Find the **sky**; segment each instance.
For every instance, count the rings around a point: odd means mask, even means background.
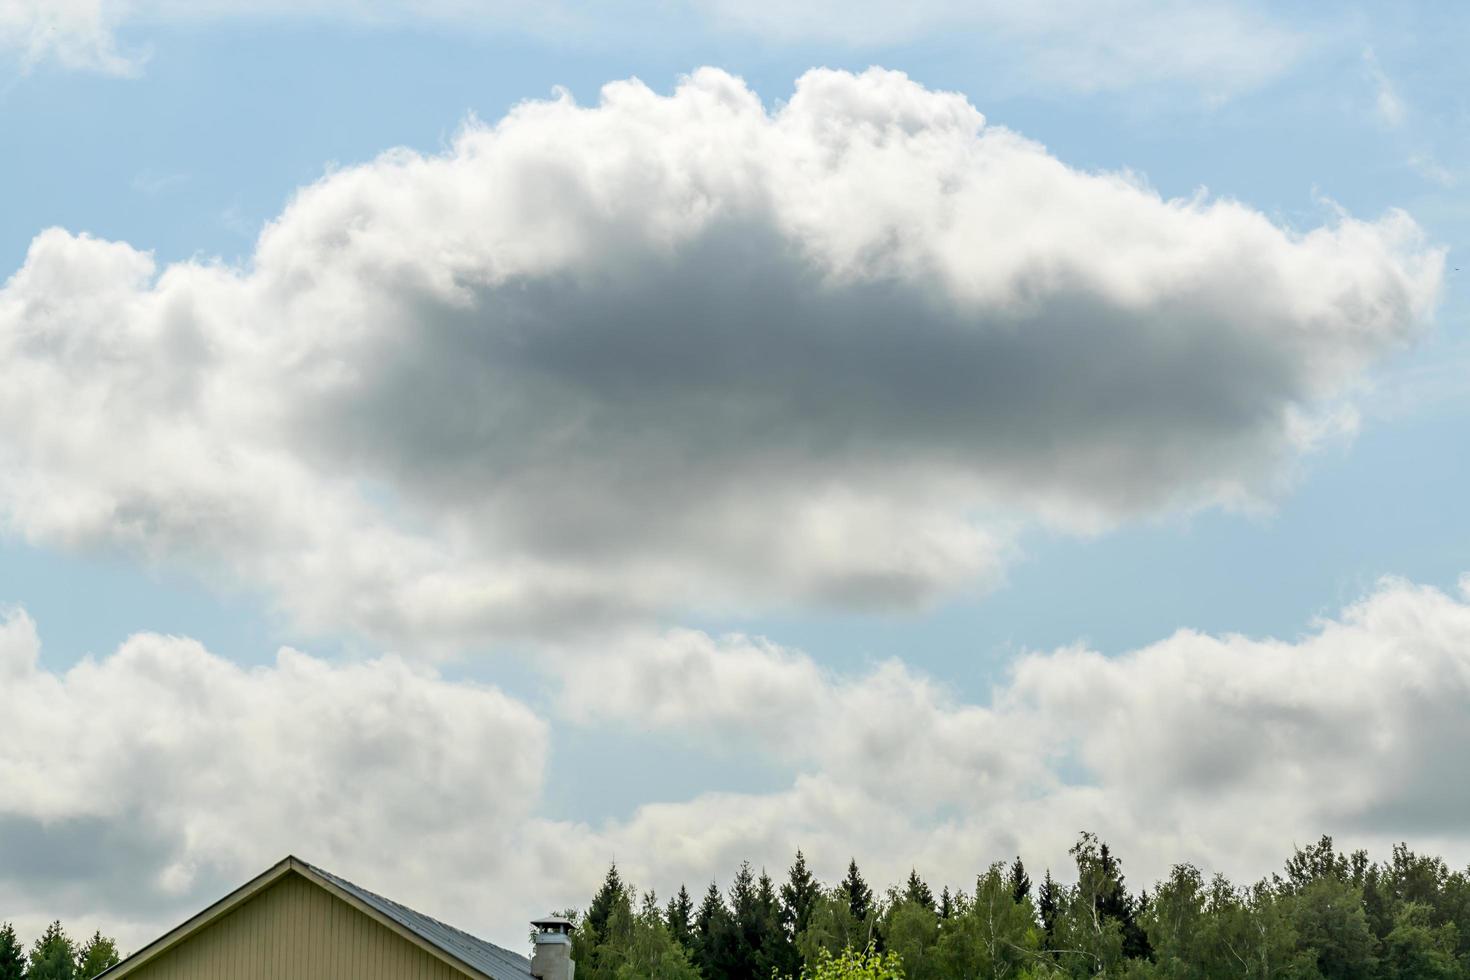
[[[0,914],[29,936],[54,917],[136,947],[290,852],[486,937],[517,946],[530,917],[586,901],[610,861],[659,894],[729,879],[742,859],[781,874],[797,848],[831,881],[854,855],[879,884],[919,871],[937,890],[1015,856],[1065,877],[1067,847],[1083,829],[1110,840],[1136,885],[1183,861],[1251,880],[1321,833],[1380,852],[1399,840],[1470,863],[1462,757],[1470,744],[1470,302],[1459,263],[1470,238],[1470,89],[1462,63],[1470,22],[1444,3],[1322,6],[1153,0],[807,5],[701,0],[524,5],[475,2],[0,1]]]

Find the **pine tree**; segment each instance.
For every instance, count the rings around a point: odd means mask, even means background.
[[[735,877],[730,894],[730,908],[733,927],[729,952],[732,975],[738,977],[750,977],[755,975],[757,958],[760,952],[759,917],[757,893],[753,871],[748,861],[742,863]]]
[[[733,976],[730,970],[731,960],[730,954],[732,923],[729,911],[726,907],[716,883],[712,881],[696,915],[694,933],[694,960],[705,980],[728,980]]]
[[[22,945],[18,939],[12,924],[6,922],[0,929],[0,980],[23,980],[25,971],[25,957]]]
[[[793,864],[788,873],[788,881],[780,888],[780,921],[793,944],[797,938],[807,927],[813,907],[821,892],[821,886],[808,870],[802,851],[798,850]]]
[[[26,980],[75,980],[76,974],[75,946],[63,930],[59,921],[54,921],[46,930],[30,951]]]
[[[1099,850],[1099,860],[1105,884],[1098,906],[1099,912],[1104,918],[1118,921],[1122,928],[1124,956],[1130,958],[1147,958],[1149,951],[1148,939],[1138,922],[1139,902],[1127,891],[1120,860],[1115,857],[1106,843],[1101,843]]]
[[[77,964],[76,975],[79,980],[89,980],[119,962],[120,958],[114,940],[104,936],[98,931],[77,951]]]
[[[800,967],[796,957],[794,943],[788,940],[781,923],[779,901],[773,881],[763,868],[757,883],[756,896],[755,944],[757,949],[756,972],[757,977],[770,977],[773,973],[781,975],[793,965]]]
[[[673,939],[686,951],[693,948],[693,934],[692,930],[694,910],[692,900],[685,886],[681,884],[677,897],[670,900],[665,915],[668,930]]]
[[[1006,881],[1011,891],[1014,902],[1020,904],[1030,897],[1032,883],[1021,859],[1018,855],[1008,871]]]
[[[922,906],[932,912],[936,910],[935,900],[931,889],[917,874],[916,869],[911,869],[911,873],[907,880],[904,892],[902,896],[903,900],[915,903]]]
[[[838,887],[847,897],[851,914],[858,923],[865,922],[873,909],[873,892],[864,880],[854,859],[851,859],[847,874]]]
[[[1043,881],[1038,891],[1038,910],[1049,947],[1053,945],[1061,903],[1061,890],[1047,868]]]
[[[602,886],[596,894],[583,922],[595,943],[599,944],[607,940],[607,929],[610,916],[623,897],[624,886],[614,861],[609,868]]]
[[[954,902],[947,884],[942,890],[939,902],[938,910],[938,914],[941,919],[950,919],[954,913]]]

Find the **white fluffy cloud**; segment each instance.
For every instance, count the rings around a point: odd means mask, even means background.
[[[1326,832],[1379,849],[1404,837],[1459,862],[1470,860],[1470,841],[1458,816],[1470,802],[1462,770],[1470,728],[1470,584],[1459,597],[1393,580],[1295,643],[1183,632],[1115,659],[1078,647],[1022,657],[988,705],[965,704],[896,661],[859,676],[832,676],[798,653],[738,637],[720,640],[682,632],[572,663],[565,676],[568,717],[745,743],[791,765],[799,774],[789,791],[767,795],[712,795],[685,803],[645,807],[628,823],[606,830],[604,847],[643,863],[628,869],[657,881],[695,880],[746,857],[777,865],[801,841],[836,875],[850,853],[868,859],[875,878],[896,880],[912,865],[954,885],[988,861],[1022,852],[1032,863],[1063,861],[1066,845],[1081,828],[1097,830],[1118,846],[1138,879],[1158,876],[1180,859],[1252,878],[1277,866],[1288,847]]]
[[[285,648],[270,667],[245,668],[220,659],[189,639],[146,634],[130,637],[111,657],[82,660],[61,674],[41,667],[36,627],[24,613],[14,612],[0,626],[0,906],[32,929],[47,917],[106,922],[134,943],[293,851],[327,866],[365,867],[372,856],[395,855],[376,866],[385,886],[425,896],[445,869],[469,861],[482,875],[515,878],[519,836],[540,795],[548,744],[547,727],[529,708],[493,689],[449,681],[392,657],[337,666]],[[499,908],[468,879],[437,893],[438,899],[519,917],[521,909]]]
[[[598,106],[528,102],[494,125],[470,123],[442,155],[396,151],[303,188],[240,268],[190,260],[161,267],[135,247],[51,229],[35,239],[25,263],[0,292],[0,513],[11,530],[44,545],[119,548],[220,573],[265,589],[307,625],[426,645],[575,628],[698,605],[745,608],[782,603],[908,606],[997,576],[1014,529],[1031,520],[1087,530],[1163,509],[1238,502],[1265,492],[1378,358],[1417,336],[1435,300],[1443,257],[1402,213],[1293,231],[1232,200],[1165,200],[1130,176],[1075,171],[1016,133],[989,125],[960,95],[923,89],[899,73],[810,71],[775,112],[731,75],[705,68],[663,97],[636,81],[608,84]]]
[[[1383,849],[1400,838],[1461,863],[1470,859],[1463,760],[1470,724],[1470,580],[1459,597],[1394,581],[1294,642],[1182,633],[1112,660],[1078,647],[1024,657],[988,704],[970,704],[896,662],[856,675],[832,675],[801,654],[759,641],[678,633],[567,661],[559,686],[566,720],[604,730],[625,724],[687,744],[702,737],[767,756],[791,775],[789,787],[768,793],[708,792],[687,800],[645,804],[626,819],[591,825],[548,820],[539,804],[546,781],[576,777],[547,765],[548,731],[527,707],[493,690],[444,679],[391,658],[337,667],[285,650],[274,665],[247,670],[217,659],[187,639],[134,636],[113,655],[56,673],[37,666],[35,629],[22,613],[0,627],[0,853],[0,904],[32,928],[55,915],[120,931],[137,944],[289,849],[456,923],[515,945],[529,916],[586,899],[612,856],[640,884],[661,889],[726,880],[742,858],[780,870],[798,845],[831,880],[855,854],[873,882],[897,881],[914,865],[934,882],[963,886],[990,861],[1021,853],[1032,866],[1065,872],[1065,849],[1080,829],[1094,829],[1116,846],[1136,887],[1183,859],[1250,878],[1277,867],[1291,845],[1330,831],[1348,845]],[[654,757],[605,759],[608,770],[658,764]]]

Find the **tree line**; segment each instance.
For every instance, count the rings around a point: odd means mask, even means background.
[[[625,881],[614,864],[586,910],[569,910],[578,980],[858,980],[971,980],[1056,980],[1092,977],[1185,980],[1470,980],[1470,870],[1452,871],[1443,860],[1397,845],[1385,861],[1370,861],[1366,852],[1340,853],[1329,836],[1293,852],[1281,871],[1245,887],[1183,863],[1150,889],[1129,891],[1118,856],[1093,834],[1084,833],[1070,850],[1076,878],[1062,885],[1048,871],[1035,883],[1020,858],[991,865],[977,876],[973,890],[934,892],[917,873],[879,894],[867,883],[854,859],[840,883],[826,887],[813,876],[800,850],[780,885],[744,862],[725,893],[713,881],[697,902],[684,886],[667,903]]]
[[[0,980],[88,980],[119,962],[120,958],[115,941],[97,932],[89,939],[79,944],[69,937],[59,922],[52,923],[32,945],[27,954],[11,923],[0,924]]]

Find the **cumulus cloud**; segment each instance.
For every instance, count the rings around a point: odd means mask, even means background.
[[[516,841],[540,793],[548,741],[547,726],[527,707],[492,688],[452,682],[392,657],[337,666],[286,648],[269,667],[247,668],[219,659],[189,639],[147,634],[133,636],[108,658],[83,660],[61,673],[42,668],[35,625],[23,612],[12,612],[0,627],[0,854],[0,906],[36,929],[47,917],[106,922],[136,944],[292,851],[326,866],[365,867],[374,856],[395,855],[374,864],[383,885],[433,901],[466,902],[479,914],[495,899],[464,879],[436,892],[437,875],[460,862],[471,862],[482,875],[513,877]],[[496,909],[518,919],[521,909]]]
[[[1131,863],[1136,881],[1163,874],[1172,861],[1187,860],[1249,878],[1276,868],[1285,848],[1328,831],[1356,844],[1382,848],[1406,837],[1459,861],[1470,860],[1470,844],[1457,817],[1470,803],[1461,760],[1470,736],[1470,587],[1459,596],[1389,580],[1374,592],[1296,641],[1181,633],[1114,659],[1080,647],[1023,656],[987,705],[967,704],[899,662],[886,662],[861,675],[830,675],[799,653],[744,638],[681,633],[620,650],[619,659],[584,658],[564,675],[569,718],[742,741],[789,764],[799,774],[789,790],[774,794],[714,794],[685,803],[644,807],[631,821],[605,830],[607,846],[647,861],[640,871],[656,880],[700,879],[704,866],[730,867],[743,856],[781,863],[795,841],[807,841],[834,876],[851,852],[868,858],[878,879],[897,879],[915,862],[939,879],[962,885],[967,871],[1013,853],[1060,863],[1071,838],[1082,828],[1098,829]]]
[[[560,98],[523,104],[493,126],[471,122],[440,156],[398,150],[305,187],[266,230],[243,267],[191,261],[162,266],[133,246],[50,229],[0,292],[0,511],[12,530],[39,544],[122,549],[226,572],[272,593],[305,624],[424,644],[578,628],[699,605],[737,609],[793,602],[904,608],[999,576],[1016,528],[1035,521],[1083,531],[1170,509],[1245,502],[1266,492],[1378,358],[1415,338],[1435,301],[1443,259],[1401,212],[1371,222],[1340,215],[1311,231],[1285,230],[1240,202],[1162,198],[1133,176],[1075,171],[1020,134],[990,125],[961,95],[924,89],[897,72],[809,71],[774,112],[735,77],[705,68],[661,96],[635,80],[610,84],[592,108]]]
[[[8,722],[0,747],[0,903],[32,927],[55,915],[116,929],[135,945],[290,850],[456,923],[516,946],[528,916],[587,899],[611,857],[641,886],[668,889],[727,878],[742,859],[782,869],[798,845],[831,881],[855,854],[873,882],[897,881],[914,865],[937,885],[966,886],[986,863],[1016,854],[1065,874],[1066,848],[1081,828],[1097,830],[1119,850],[1136,887],[1185,859],[1247,879],[1277,868],[1288,846],[1330,831],[1347,845],[1382,849],[1404,837],[1459,864],[1470,859],[1463,762],[1470,726],[1470,581],[1459,596],[1394,580],[1294,641],[1180,633],[1112,660],[1080,647],[1024,656],[985,704],[967,703],[935,681],[891,661],[863,673],[836,674],[770,642],[681,632],[629,643],[611,656],[567,657],[556,681],[566,720],[605,731],[624,724],[686,743],[703,737],[768,757],[791,774],[789,786],[769,793],[706,792],[690,799],[644,804],[627,818],[590,825],[547,818],[540,803],[545,781],[573,777],[547,765],[548,731],[527,707],[492,689],[446,680],[392,658],[335,667],[289,650],[274,665],[246,670],[215,658],[187,639],[138,635],[111,656],[54,673],[38,666],[35,627],[20,613],[0,627],[0,711]],[[605,765],[646,766],[655,760],[623,757]]]

